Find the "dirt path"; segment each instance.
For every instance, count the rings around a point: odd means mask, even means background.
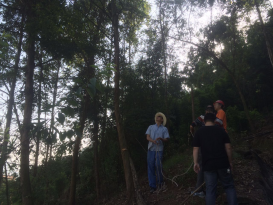
[[[265,202],[261,185],[259,183],[259,176],[260,178],[259,168],[257,163],[254,158],[249,159],[245,159],[238,155],[234,162],[234,178],[238,199],[239,204],[250,205],[267,205],[266,200]],[[156,194],[150,194],[149,189],[148,182],[148,178],[145,176],[141,178],[140,183],[140,188],[145,201],[150,205],[181,205],[184,200],[189,196],[191,190],[193,190],[195,185],[196,175],[191,169],[188,174],[176,180],[179,185],[178,187],[171,182],[167,180],[166,181],[167,190]],[[110,200],[105,201],[103,204],[122,204],[126,204],[126,193],[124,192]],[[175,169],[166,173],[165,172],[166,176],[171,178],[176,175],[181,173],[187,169],[183,164],[178,164]],[[218,191],[217,205],[223,204],[227,204],[225,194],[223,189],[220,183],[217,189]],[[205,204],[205,200],[195,196],[190,198],[185,204],[196,204],[200,205]]]
[[[248,150],[248,145],[245,143],[233,143],[234,151],[234,158],[233,163],[234,169],[233,173],[238,200],[239,205],[269,205],[265,200],[263,190],[260,184],[260,179],[261,175],[259,166],[256,160]],[[165,180],[167,188],[166,191],[155,194],[150,194],[147,176],[141,176],[139,182],[141,191],[145,201],[146,201],[147,205],[182,205],[182,203],[189,195],[191,190],[193,190],[195,186],[197,176],[192,169],[185,175],[176,179],[179,186],[175,186],[172,182]],[[181,160],[185,164],[178,163],[164,172],[165,176],[170,178],[183,173],[187,170],[192,161],[192,149],[190,148],[183,153],[185,160]],[[109,200],[105,200],[103,204],[111,205],[126,204],[126,193],[124,192],[119,195]],[[227,204],[224,190],[219,182],[217,189],[218,196],[216,205]],[[263,160],[272,166],[273,162],[272,153],[268,152],[269,148],[265,147],[259,155]],[[200,205],[205,204],[205,200],[195,196],[190,198],[185,204],[193,204]],[[271,140],[273,145],[273,136],[267,138]],[[268,144],[268,140],[263,143],[263,146]]]

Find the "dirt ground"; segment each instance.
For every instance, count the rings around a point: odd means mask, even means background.
[[[265,205],[269,204],[265,200],[263,190],[260,184],[260,179],[261,175],[259,166],[255,158],[248,150],[249,143],[233,143],[234,151],[233,167],[234,166],[233,174],[239,205]],[[165,180],[167,189],[157,194],[156,193],[150,194],[147,176],[142,176],[139,181],[141,193],[145,201],[148,205],[169,205],[196,204],[200,205],[205,204],[205,200],[196,196],[190,197],[184,204],[183,201],[190,195],[190,191],[194,189],[197,176],[192,169],[185,175],[176,179],[178,187],[169,180]],[[101,203],[107,205],[126,204],[126,191],[116,196]],[[165,176],[171,178],[186,171],[189,165],[185,167],[182,163],[177,165],[174,169],[163,172]],[[217,190],[218,197],[217,198],[217,205],[227,204],[224,190],[219,182]],[[266,162],[272,166],[272,154],[266,152],[267,148],[259,153],[259,156]],[[184,153],[190,158],[192,153],[190,148]],[[266,137],[271,140],[273,138],[272,134]],[[257,144],[254,140],[255,145]]]

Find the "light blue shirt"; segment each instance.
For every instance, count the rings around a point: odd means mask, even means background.
[[[149,126],[146,132],[146,135],[150,135],[150,137],[154,140],[155,140],[160,137],[164,139],[169,138],[170,138],[169,135],[167,128],[162,125],[158,126],[156,125],[158,124],[154,124]],[[160,140],[158,140],[158,145],[155,144],[149,141],[148,146],[148,150],[153,151],[163,151],[164,146],[162,141]]]

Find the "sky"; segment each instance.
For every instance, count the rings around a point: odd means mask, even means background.
[[[221,16],[226,14],[226,10],[218,3],[216,2],[212,8],[195,9],[195,11],[190,12],[190,9],[185,11],[183,17],[186,19],[187,23],[185,26],[193,29],[191,41],[195,43],[199,43],[197,42],[204,37],[202,35],[198,36],[196,35],[200,29],[205,27],[215,21],[219,19]],[[183,43],[180,41],[175,41],[171,39],[168,42],[168,48],[171,53],[175,56],[174,60],[175,62],[179,61],[179,70],[183,70],[184,64],[188,59],[187,54],[191,46],[191,45]],[[238,25],[239,30],[243,30],[249,26],[249,25],[258,20],[258,16],[256,14],[256,10],[252,11],[247,14],[250,19],[250,23],[248,24],[244,21],[240,21]],[[152,19],[156,19],[159,13],[159,9],[156,4],[156,0],[147,0],[151,6],[151,10],[150,15]],[[266,21],[267,14],[266,10],[260,7],[264,21]],[[268,0],[268,4],[272,9],[273,0]],[[173,33],[171,29],[170,34],[171,37]],[[172,65],[172,62],[169,62],[169,65]],[[188,38],[184,40],[189,40]],[[170,68],[168,70],[170,73]],[[220,47],[217,48],[220,49]]]

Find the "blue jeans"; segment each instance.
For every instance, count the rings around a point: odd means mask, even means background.
[[[148,170],[148,174],[149,186],[152,188],[156,189],[156,183],[160,184],[163,183],[163,179],[161,167],[162,167],[162,159],[163,151],[150,151],[148,150],[147,158]]]
[[[206,171],[204,172],[204,176],[206,184],[206,205],[215,205],[216,197],[216,191],[218,179],[220,180],[225,190],[227,196],[227,200],[229,205],[237,205],[237,198],[235,189],[234,184],[233,177],[232,179],[232,174],[227,172],[227,168],[223,169],[221,169],[213,171]]]

